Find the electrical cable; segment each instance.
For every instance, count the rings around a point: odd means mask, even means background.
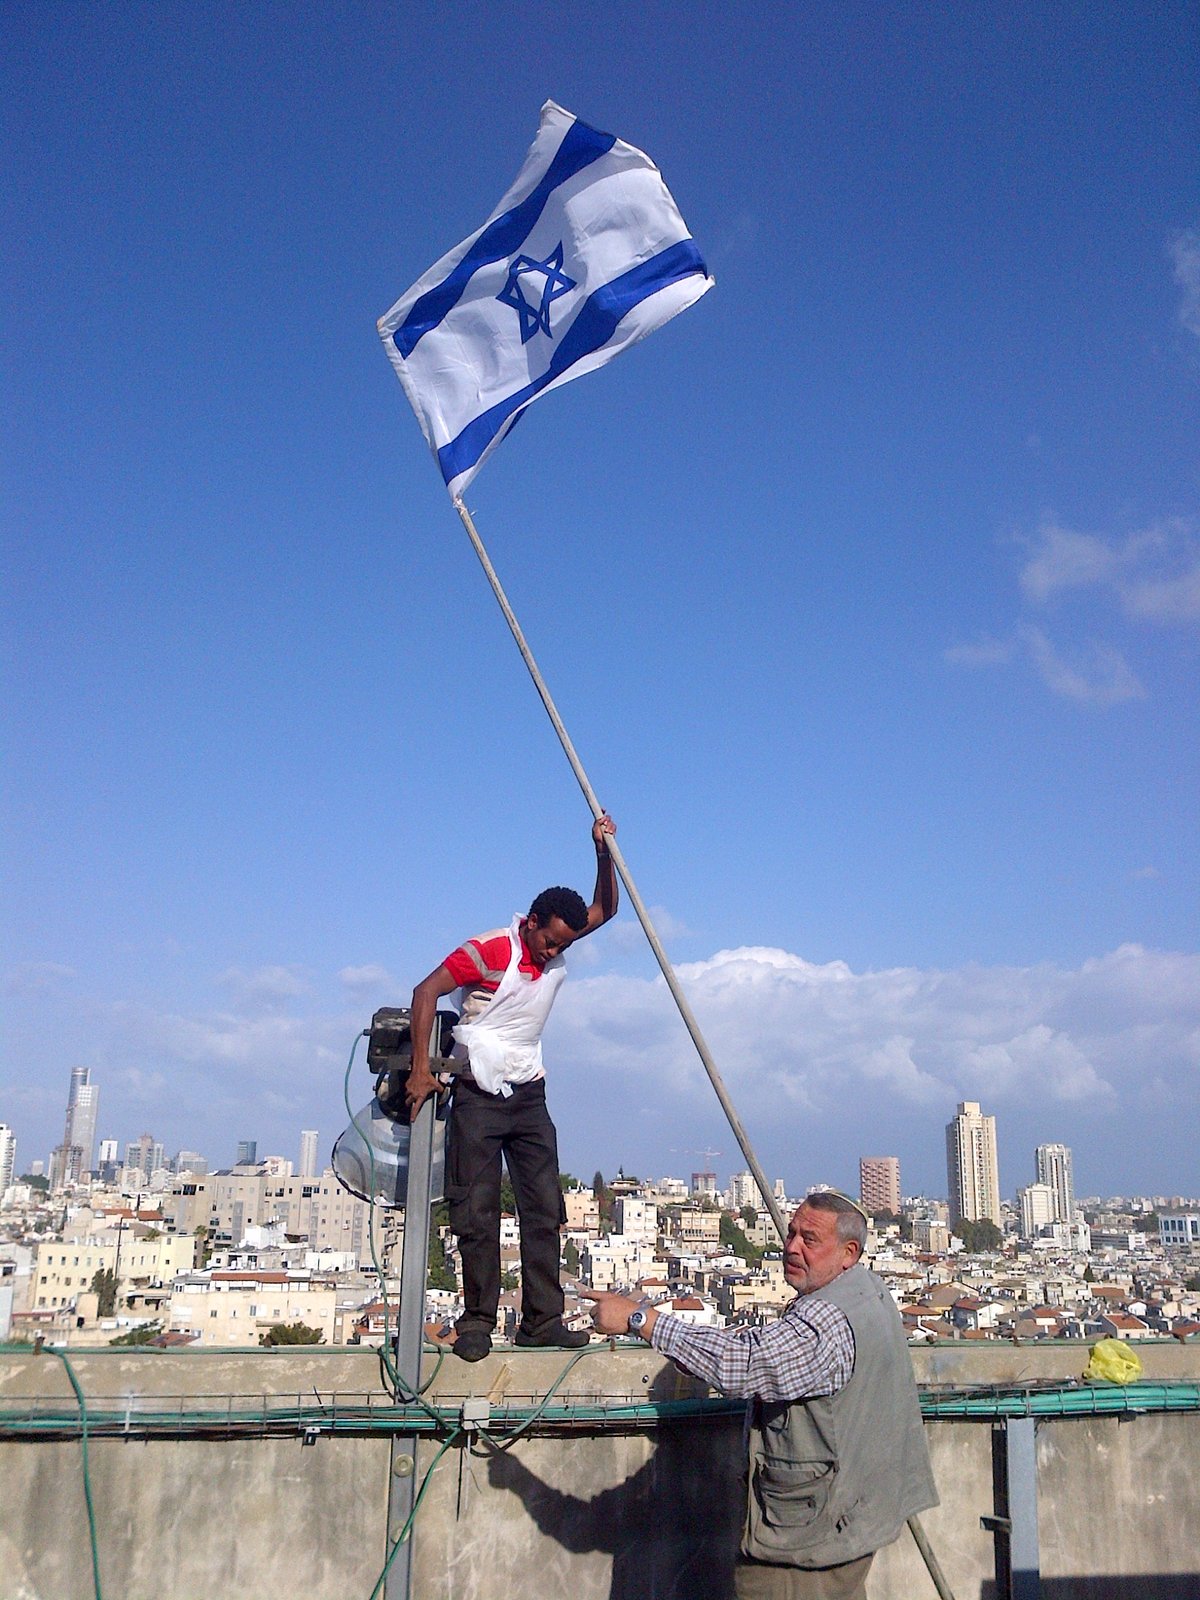
[[[61,1360],[77,1399],[80,1417],[83,1486],[88,1521],[95,1600],[103,1600],[98,1553],[97,1534],[91,1486],[88,1450],[88,1411],[85,1397],[69,1358],[64,1351],[45,1345],[43,1351]]]
[[[567,1362],[531,1414],[514,1429],[505,1435],[502,1443],[486,1436],[487,1445],[498,1453],[502,1453],[510,1449],[517,1439],[531,1428],[547,1410],[550,1402],[572,1369],[585,1357],[594,1353],[611,1353],[611,1347],[605,1343],[585,1347],[579,1350]],[[537,1354],[536,1350],[525,1350],[522,1354]],[[485,1436],[485,1430],[481,1430],[481,1436]]]
[[[373,1265],[378,1279],[384,1311],[384,1336],[379,1349],[380,1361],[394,1395],[420,1407],[440,1426],[441,1418],[424,1400],[423,1395],[428,1383],[413,1392],[401,1377],[390,1352],[390,1304],[387,1293],[386,1278],[379,1261],[375,1243],[376,1173],[373,1150],[369,1136],[359,1123],[350,1103],[349,1084],[357,1049],[363,1036],[361,1032],[355,1037],[344,1077],[343,1098],[352,1125],[361,1137],[366,1148],[369,1163],[368,1204],[368,1237]]]
[[[368,1600],[376,1600],[381,1592],[392,1564],[401,1547],[410,1536],[415,1519],[430,1483],[435,1469],[446,1452],[459,1436],[461,1429],[455,1429],[441,1444],[423,1479],[410,1512],[388,1555],[383,1568]]]

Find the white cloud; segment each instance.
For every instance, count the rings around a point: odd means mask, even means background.
[[[1042,629],[1024,626],[1020,631],[1034,666],[1044,683],[1056,694],[1083,704],[1109,706],[1145,697],[1145,690],[1119,650],[1107,645],[1092,643],[1085,647],[1074,662],[1067,662]]]
[[[305,993],[308,986],[304,979],[295,969],[279,965],[266,965],[247,972],[235,966],[218,975],[215,981],[219,986],[229,990],[237,1007],[245,1011],[272,1011]]]
[[[1128,618],[1167,626],[1200,619],[1200,538],[1193,523],[1177,517],[1119,537],[1107,538],[1066,528],[1049,518],[1042,522],[1019,581],[1026,598],[1041,606],[1068,590],[1096,590],[1113,595]]]
[[[1200,337],[1200,228],[1180,231],[1171,241],[1169,248],[1173,264],[1175,280],[1182,292],[1178,318],[1186,330]]]
[[[1048,520],[1042,522],[1034,550],[1019,578],[1023,592],[1035,602],[1044,602],[1061,590],[1095,585],[1110,582],[1122,558],[1116,547],[1095,536],[1068,529]]]
[[[398,990],[397,982],[382,964],[367,964],[360,966],[346,966],[337,973],[338,979],[347,990],[356,995],[373,992],[383,994],[395,994]]]
[[[1200,620],[1200,530],[1194,521],[1172,518],[1115,538],[1068,528],[1049,516],[1025,543],[1029,554],[1019,575],[1020,592],[1027,605],[1043,613],[1053,605],[1059,614],[1053,638],[1042,621],[1016,620],[1011,634],[951,646],[942,652],[948,664],[975,669],[1025,662],[1052,692],[1082,705],[1107,707],[1146,697],[1147,690],[1124,650],[1109,639],[1080,639],[1077,616],[1062,615],[1069,600],[1093,602],[1088,624],[1090,634],[1096,632],[1095,602],[1109,602],[1111,628],[1125,623],[1123,644],[1136,643],[1128,624],[1178,626]]]
[[[1080,704],[1105,707],[1145,697],[1146,690],[1120,651],[1111,645],[1092,642],[1077,648],[1069,661],[1043,628],[1021,623],[1008,641],[984,641],[977,645],[955,647],[944,652],[944,659],[950,664],[975,669],[1005,665],[1017,659],[1027,663],[1051,692]]]
[[[1140,578],[1125,585],[1122,598],[1128,613],[1135,618],[1166,624],[1186,622],[1200,618],[1200,554],[1190,565],[1172,576]]]
[[[131,1101],[151,1102],[157,1099],[167,1087],[167,1078],[161,1071],[147,1070],[136,1067],[125,1067],[117,1073],[117,1082]]]
[[[944,659],[951,664],[975,668],[1007,664],[1012,659],[1014,652],[1014,641],[984,637],[972,644],[965,644],[949,647],[943,653]]]
[[[1200,957],[1125,947],[1073,970],[1044,965],[1021,968],[968,967],[943,972],[910,968],[858,973],[840,961],[817,966],[787,951],[767,948],[728,950],[680,969],[679,976],[735,1103],[775,1096],[785,1117],[785,1105],[823,1113],[848,1105],[928,1108],[976,1098],[999,1110],[1033,1101],[1081,1105],[1107,1114],[1139,1097],[1140,1085],[1158,1077],[1186,1095],[1200,1088]],[[552,1058],[586,1063],[589,1076],[599,1072],[613,1094],[624,1096],[631,1081],[649,1075],[676,1091],[702,1084],[702,1069],[662,981],[597,976],[567,988],[555,1014]]]
[[[36,993],[58,986],[75,976],[75,969],[59,963],[28,961],[20,964],[9,971],[4,977],[4,992],[13,996],[22,996]]]

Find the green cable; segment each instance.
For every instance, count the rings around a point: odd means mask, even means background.
[[[103,1600],[99,1565],[97,1535],[90,1479],[88,1452],[88,1412],[84,1394],[66,1352],[44,1345],[45,1352],[61,1359],[78,1402],[81,1428],[83,1485],[89,1529],[95,1600]]]
[[[461,1429],[456,1429],[443,1441],[426,1472],[409,1514],[387,1557],[385,1564],[368,1600],[377,1600],[397,1553],[410,1536],[416,1515],[421,1505],[435,1470],[445,1452],[459,1436]]]
[[[427,1341],[422,1348],[436,1352],[436,1362],[432,1371],[417,1392],[419,1396],[423,1396],[430,1390],[440,1371],[445,1358],[446,1351],[444,1345],[431,1344]]]
[[[505,1451],[543,1415],[552,1399],[568,1375],[582,1358],[594,1353],[611,1353],[606,1343],[583,1347],[568,1361],[533,1411],[518,1427],[504,1436],[504,1442],[500,1444],[488,1437],[487,1444],[498,1452]],[[529,1350],[528,1354],[538,1353]]]
[[[384,1310],[384,1336],[379,1351],[381,1364],[390,1382],[393,1394],[419,1406],[436,1422],[440,1421],[437,1414],[422,1398],[428,1383],[414,1392],[409,1390],[392,1359],[389,1344],[390,1304],[387,1293],[386,1278],[379,1261],[375,1243],[376,1171],[372,1145],[368,1134],[364,1132],[350,1104],[349,1095],[350,1078],[359,1043],[363,1035],[360,1031],[355,1037],[344,1077],[343,1098],[351,1123],[366,1147],[369,1165],[368,1203],[369,1207],[368,1236],[372,1261],[379,1283]]]

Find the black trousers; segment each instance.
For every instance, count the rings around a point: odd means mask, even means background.
[[[560,1184],[556,1132],[547,1110],[544,1079],[514,1087],[511,1096],[502,1099],[461,1080],[456,1085],[449,1131],[446,1191],[452,1228],[457,1235],[463,1271],[465,1309],[457,1324],[459,1332],[490,1332],[495,1328],[500,1287],[500,1195],[502,1155],[511,1178],[520,1220],[522,1283],[522,1330],[533,1334],[562,1317],[564,1298],[559,1277],[560,1229],[566,1218]]]

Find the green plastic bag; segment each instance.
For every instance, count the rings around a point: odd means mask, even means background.
[[[1106,1338],[1098,1341],[1091,1351],[1090,1358],[1083,1374],[1083,1379],[1088,1382],[1106,1382],[1116,1384],[1126,1384],[1136,1381],[1142,1376],[1143,1368],[1140,1358],[1125,1342],[1114,1338]]]

